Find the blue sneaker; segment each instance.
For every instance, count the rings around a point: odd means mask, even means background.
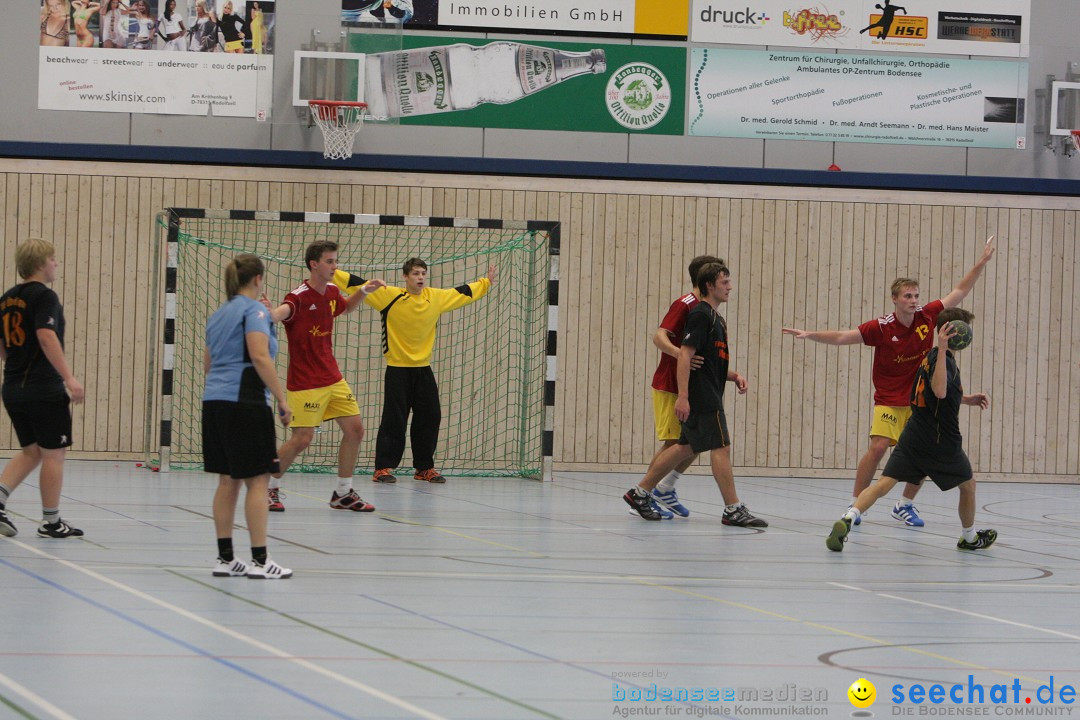
[[[861,523],[862,518],[863,514],[861,514],[854,520],[854,525],[860,525]],[[852,508],[854,504],[853,503],[848,505],[848,511]]]
[[[917,513],[916,509],[912,503],[901,504],[897,502],[892,511],[892,515],[897,519],[904,522],[907,526],[923,527],[925,524],[923,520]]]
[[[688,517],[690,513],[688,509],[680,503],[679,499],[674,489],[664,492],[654,489],[652,492],[652,498],[656,504],[673,512],[683,517]]]

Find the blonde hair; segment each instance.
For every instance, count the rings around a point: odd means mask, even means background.
[[[227,296],[230,299],[239,293],[241,289],[251,283],[255,277],[264,275],[265,269],[261,260],[253,254],[239,254],[225,267],[225,285]]]
[[[49,259],[55,256],[55,248],[52,243],[40,238],[29,238],[17,247],[15,255],[17,272],[21,278],[27,279],[39,271]]]
[[[905,287],[911,287],[918,288],[920,285],[917,279],[902,277],[897,279],[892,283],[891,290],[891,294],[893,298],[897,298]]]

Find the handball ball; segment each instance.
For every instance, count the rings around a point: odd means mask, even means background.
[[[970,345],[973,339],[973,330],[969,324],[961,320],[954,320],[950,322],[951,327],[955,329],[956,334],[949,339],[949,348],[954,351],[962,350]]]

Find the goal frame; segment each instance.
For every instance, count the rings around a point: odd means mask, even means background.
[[[319,223],[535,231],[544,232],[548,235],[547,329],[545,341],[545,361],[543,391],[543,419],[541,443],[542,480],[549,481],[552,477],[554,438],[554,413],[556,396],[559,270],[561,223],[557,221],[343,213],[295,211],[265,211],[226,209],[169,207],[158,214],[158,250],[164,249],[164,268],[160,256],[155,266],[164,272],[164,282],[157,283],[161,288],[161,327],[159,384],[158,467],[161,472],[169,472],[173,430],[173,378],[175,351],[179,238],[186,220],[217,220]],[[159,235],[164,228],[164,243]]]

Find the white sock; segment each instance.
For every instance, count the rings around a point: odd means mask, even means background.
[[[272,490],[279,489],[281,480],[278,478],[274,478],[272,475],[269,480],[268,487]]]
[[[970,542],[974,542],[976,539],[976,533],[973,525],[972,527],[962,528],[962,537],[964,541]]]
[[[661,492],[667,492],[674,490],[676,482],[682,477],[682,473],[673,470],[663,479],[658,484],[656,489]]]
[[[861,518],[861,512],[855,507],[851,505],[845,513],[843,517],[849,519],[853,524]]]
[[[351,476],[344,478],[339,477],[336,491],[339,497],[346,495],[353,489],[353,479]]]
[[[730,505],[725,506],[725,512],[728,513],[734,512],[744,505],[741,502]]]

